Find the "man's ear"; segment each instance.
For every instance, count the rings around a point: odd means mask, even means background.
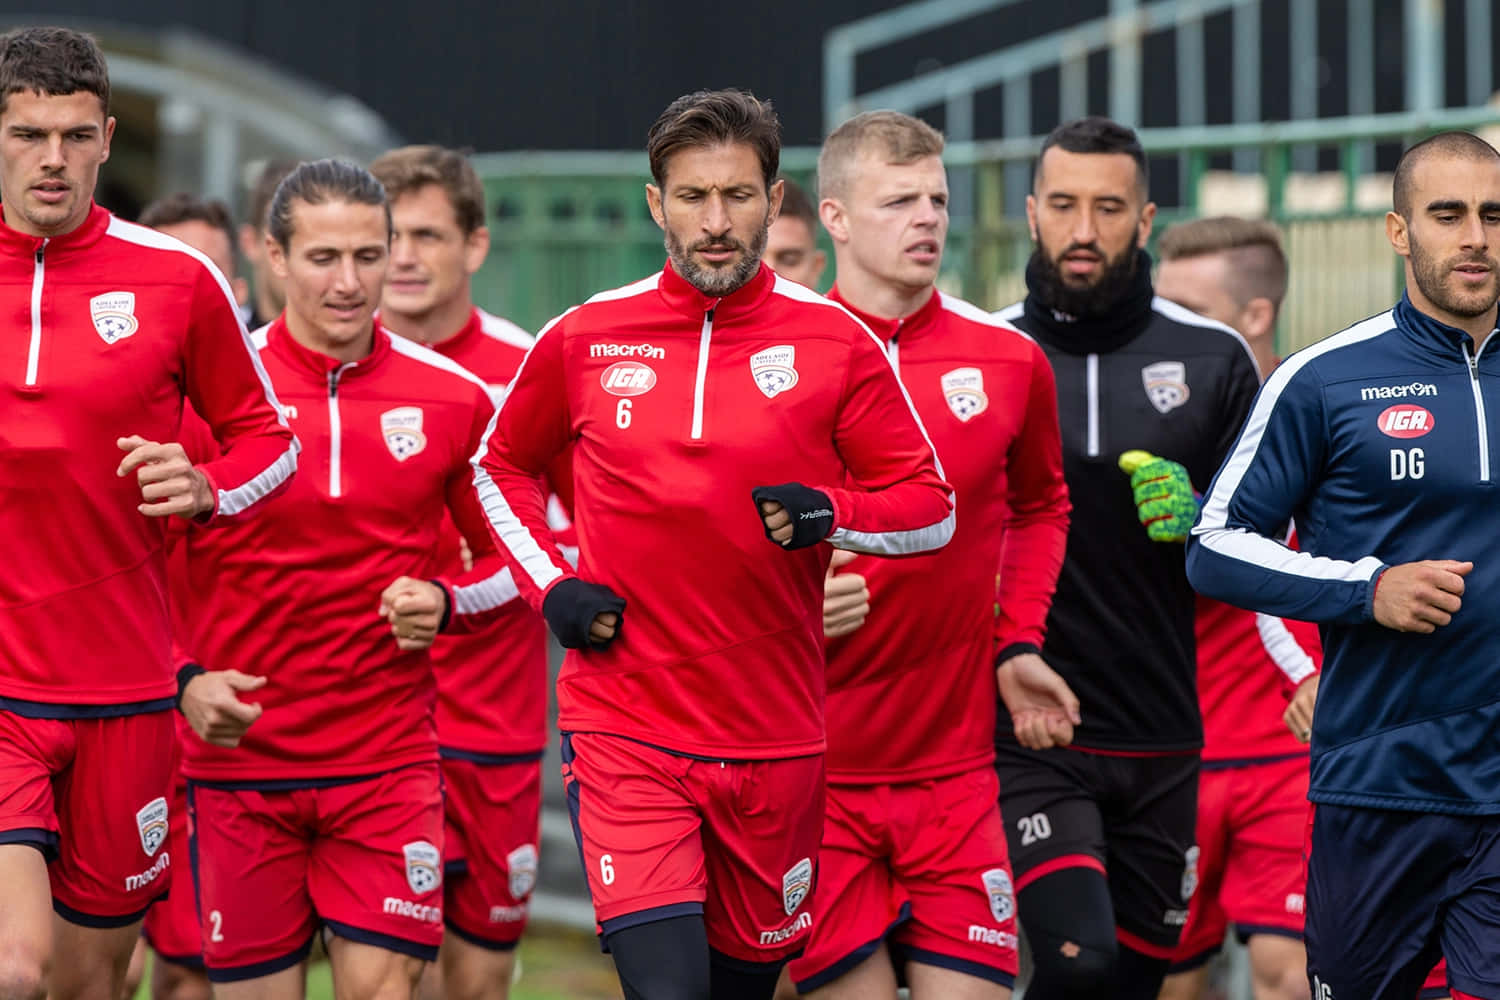
[[[660,229],[666,230],[666,226],[664,214],[662,194],[661,190],[654,185],[648,183],[645,187],[648,206],[653,219]]]

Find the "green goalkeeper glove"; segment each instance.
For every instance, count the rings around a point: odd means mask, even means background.
[[[1179,463],[1141,450],[1130,450],[1119,457],[1119,467],[1129,476],[1139,519],[1146,528],[1149,539],[1159,542],[1184,543],[1199,513],[1200,505],[1185,467]]]

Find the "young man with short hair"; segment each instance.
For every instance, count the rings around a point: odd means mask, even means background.
[[[595,910],[628,999],[763,1000],[771,996],[782,964],[805,940],[823,812],[824,692],[821,603],[830,547],[890,554],[914,554],[944,545],[954,530],[950,491],[880,342],[847,311],[765,267],[760,260],[781,199],[779,122],[769,105],[740,90],[691,93],[670,104],[649,131],[648,207],[664,232],[669,261],[661,272],[573,308],[543,329],[502,403],[475,479],[521,590],[570,652],[558,680],[565,783]],[[549,537],[540,474],[572,446],[580,556],[576,573]]]
[[[817,210],[803,189],[789,178],[782,178],[783,198],[779,214],[770,227],[764,259],[778,274],[816,290],[826,265],[826,255],[817,245],[818,221]]]
[[[288,484],[297,466],[297,446],[238,318],[229,288],[206,258],[177,241],[115,218],[92,200],[115,127],[106,60],[92,39],[68,28],[20,28],[0,36],[0,293],[13,323],[0,355],[0,382],[7,400],[0,412],[0,527],[8,547],[0,577],[0,866],[6,901],[0,905],[0,981],[9,997],[117,1000],[143,915],[187,860],[167,849],[175,694],[164,551],[169,515],[228,526]],[[214,451],[194,465],[176,441],[186,401],[206,419]]]

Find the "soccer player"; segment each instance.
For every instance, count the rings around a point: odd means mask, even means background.
[[[1386,235],[1405,263],[1407,292],[1395,307],[1292,355],[1268,379],[1239,441],[1213,485],[1189,545],[1188,566],[1194,585],[1206,595],[1263,611],[1322,623],[1326,658],[1312,728],[1311,827],[1305,932],[1314,997],[1412,998],[1439,954],[1446,957],[1453,997],[1500,998],[1500,914],[1493,903],[1500,874],[1500,802],[1490,741],[1497,714],[1500,541],[1485,525],[1493,509],[1492,439],[1487,414],[1500,406],[1500,376],[1491,351],[1500,286],[1500,152],[1472,134],[1449,131],[1411,147],[1398,162]],[[1294,517],[1303,551],[1288,551],[1273,536]]]
[[[763,259],[779,274],[815,290],[826,267],[826,253],[817,247],[817,212],[807,194],[793,180],[782,178],[783,196],[780,212],[770,228]]]
[[[280,184],[269,212],[269,259],[288,293],[285,314],[256,336],[260,355],[305,446],[305,472],[264,515],[240,525],[191,532],[186,540],[189,587],[195,599],[184,646],[207,669],[184,684],[183,710],[200,738],[184,742],[195,843],[194,859],[205,964],[219,998],[301,996],[306,956],[321,923],[338,995],[353,998],[409,996],[442,937],[442,792],[433,719],[435,687],[427,646],[447,623],[468,624],[514,595],[502,562],[489,543],[468,463],[494,410],[483,383],[447,358],[388,333],[373,319],[387,268],[390,222],[384,189],[367,171],[347,163],[324,160],[301,165]],[[475,563],[469,572],[439,577],[434,555],[445,509],[471,543]]]
[[[541,611],[568,653],[558,683],[565,784],[597,917],[628,997],[674,1000],[770,998],[784,961],[806,938],[823,814],[824,680],[821,604],[830,548],[908,555],[942,546],[953,533],[953,504],[923,431],[877,338],[845,310],[762,265],[761,256],[781,199],[779,122],[769,105],[740,90],[688,94],[670,104],[649,131],[647,203],[666,240],[668,261],[663,271],[570,310],[543,329],[502,404],[476,479],[495,532],[507,550],[523,595]],[[540,473],[572,444],[580,565],[575,573],[547,533]]]
[[[222,201],[200,198],[185,191],[153,201],[142,210],[138,223],[178,239],[205,255],[227,280],[237,303],[243,308],[250,298],[249,284],[238,272],[235,254],[235,232],[227,206]]]
[[[1247,947],[1255,1000],[1307,1000],[1306,957],[1302,941],[1305,885],[1304,843],[1307,813],[1307,750],[1282,721],[1290,696],[1315,690],[1321,649],[1314,626],[1246,611],[1200,596],[1196,614],[1197,682],[1204,723],[1203,769],[1199,785],[1197,834],[1199,881],[1172,967],[1161,994],[1162,1000],[1196,1000],[1205,993],[1209,960],[1218,952],[1231,923]],[[1168,228],[1158,243],[1162,260],[1155,279],[1156,294],[1238,331],[1249,344],[1263,378],[1275,367],[1274,328],[1287,283],[1287,263],[1276,226],[1264,221],[1215,216]]]
[[[224,280],[202,255],[175,240],[118,219],[92,202],[100,167],[108,157],[115,120],[109,115],[110,77],[94,40],[69,29],[33,26],[0,35],[0,264],[9,325],[0,363],[6,402],[0,417],[0,520],[7,549],[0,578],[0,874],[0,981],[7,996],[117,999],[143,915],[185,860],[167,851],[175,694],[163,551],[168,516],[229,523],[287,483],[296,468],[296,439],[279,417]],[[176,439],[185,396],[206,420],[216,447],[212,458],[190,465]]]
[[[1027,298],[999,314],[1038,340],[1053,367],[1058,389],[1064,470],[1073,507],[1067,549],[1042,651],[1085,707],[1070,749],[1035,750],[1020,743],[1003,714],[995,734],[1001,799],[1016,876],[1020,917],[1036,965],[1027,1000],[1155,1000],[1176,945],[1196,880],[1195,818],[1201,725],[1194,674],[1194,594],[1186,579],[1182,541],[1198,509],[1192,489],[1205,487],[1237,433],[1258,385],[1253,359],[1238,334],[1154,296],[1145,247],[1156,211],[1148,196],[1147,159],[1133,131],[1096,116],[1065,123],[1048,135],[1037,162],[1026,210],[1035,249],[1027,268]],[[1121,458],[1136,474],[1121,474]]]
[[[993,765],[996,682],[1011,707],[1019,738],[1039,748],[1066,741],[1078,712],[1076,698],[1039,657],[1047,612],[1066,544],[1068,510],[1051,367],[1035,342],[969,304],[935,289],[949,223],[942,135],[921,120],[890,110],[852,117],[826,138],[819,161],[820,208],[834,247],[839,280],[828,296],[851,310],[882,339],[940,454],[961,518],[952,543],[935,553],[898,560],[859,555],[826,583],[828,786],[816,912],[804,953],[789,966],[799,992],[817,998],[896,998],[898,972],[916,998],[1006,998],[1017,970],[1014,893]],[[862,623],[848,621],[841,579],[856,579],[869,617]]]
[[[252,330],[265,326],[280,315],[285,305],[285,297],[281,280],[270,266],[267,250],[267,219],[269,207],[278,185],[298,165],[296,161],[277,159],[265,162],[249,192],[246,217],[239,227],[237,235],[240,250],[249,265],[251,274],[251,307],[247,322]]]
[[[547,731],[547,651],[545,623],[525,601],[512,601],[482,633],[438,638],[431,653],[438,686],[437,717],[446,813],[444,906],[447,930],[441,950],[442,991],[453,1000],[505,1000],[513,974],[514,951],[526,923],[528,902],[537,874],[542,757]],[[463,154],[436,146],[410,146],[383,154],[370,167],[391,200],[394,237],[379,319],[389,331],[436,350],[486,381],[495,400],[501,399],[532,340],[521,328],[473,306],[470,277],[481,267],[489,247],[483,186]],[[444,524],[440,566],[446,572],[461,572],[463,539],[449,521]]]

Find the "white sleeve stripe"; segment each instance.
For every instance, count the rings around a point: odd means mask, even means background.
[[[518,517],[498,486],[482,464],[502,411],[508,400],[508,395],[491,416],[471,461],[474,472],[474,483],[481,503],[499,540],[520,564],[533,584],[540,590],[544,590],[555,580],[563,574]],[[517,369],[515,380],[519,380],[536,347],[561,320],[579,307],[575,306],[548,322],[539,333]]]
[[[1034,343],[1034,338],[998,315],[989,313],[967,301],[944,293],[939,290],[936,294],[943,309],[972,322],[1019,336]]]
[[[1218,555],[1253,565],[1264,571],[1323,582],[1364,582],[1369,580],[1382,564],[1378,558],[1369,555],[1354,562],[1317,556],[1291,549],[1271,539],[1240,529],[1218,528],[1194,532],[1201,544]]]
[[[454,613],[468,615],[490,610],[502,606],[520,595],[509,566],[490,576],[473,584],[453,587]]]
[[[480,331],[489,338],[523,350],[529,349],[534,339],[528,332],[513,322],[481,310],[477,310],[480,320]]]
[[[268,374],[261,361],[258,348],[248,332],[227,280],[205,255],[185,243],[158,231],[121,220],[112,216],[106,234],[125,241],[162,250],[184,253],[202,264],[216,281],[235,319],[238,331],[261,385],[265,397],[281,426],[289,428]],[[275,490],[295,472],[301,442],[294,437],[287,450],[261,472],[241,485],[218,491],[218,513],[222,515],[237,515]]]
[[[1243,349],[1259,382],[1260,378],[1259,365],[1249,344],[1237,330],[1225,324],[1194,312],[1170,300],[1154,295],[1152,301],[1153,309],[1167,318],[1181,324],[1209,329],[1231,336]]]
[[[942,521],[920,528],[902,531],[880,532],[862,532],[844,528],[837,528],[829,538],[830,544],[836,548],[878,555],[897,555],[927,552],[940,548],[950,540],[956,527],[956,514],[951,510]]]
[[[1281,618],[1273,615],[1256,613],[1257,629],[1266,652],[1272,661],[1295,686],[1317,671],[1315,663],[1297,641]]]

